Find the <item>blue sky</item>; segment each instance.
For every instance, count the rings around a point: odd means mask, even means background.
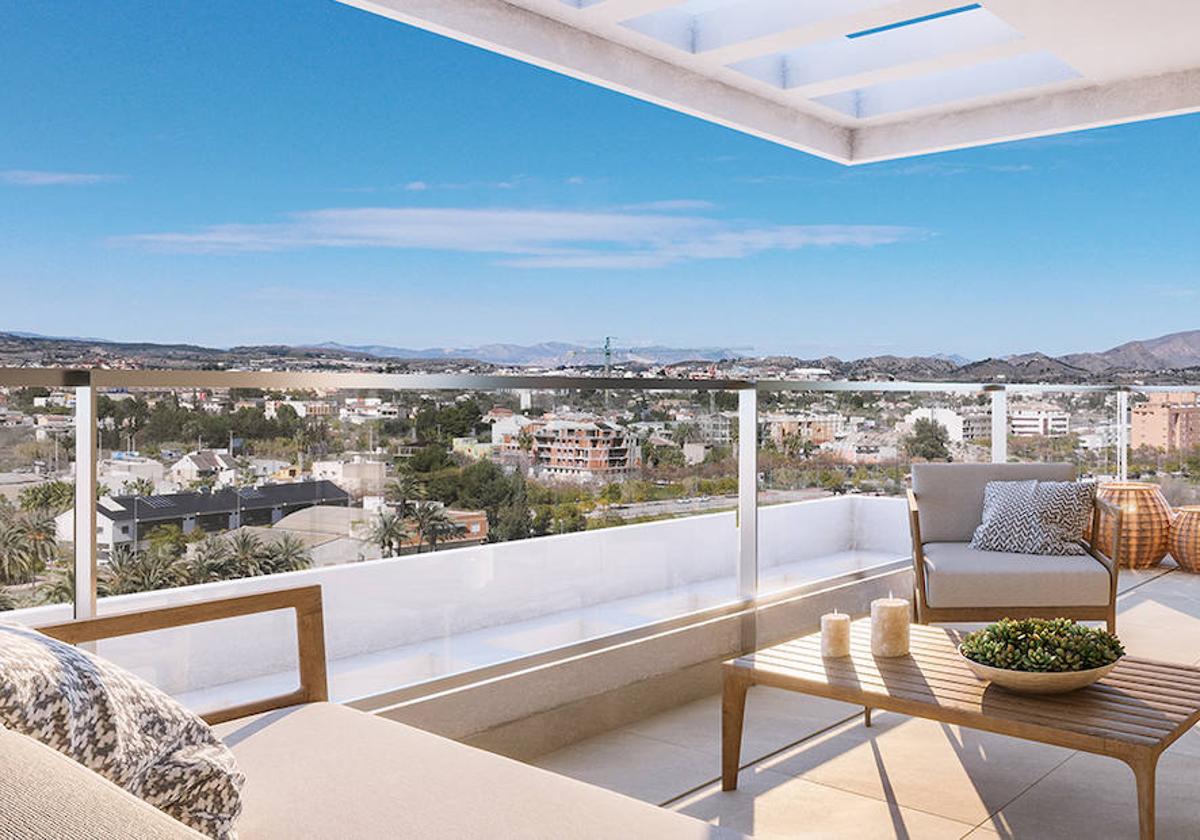
[[[849,169],[326,1],[153,3],[134,0],[0,4],[0,112],[6,115],[0,142],[0,329],[218,345],[336,341],[413,347],[566,340],[737,347],[802,355],[953,352],[975,357],[1038,349],[1053,353],[1105,348],[1122,342],[1200,326],[1200,246],[1195,209],[1200,177],[1200,117],[1186,117]]]

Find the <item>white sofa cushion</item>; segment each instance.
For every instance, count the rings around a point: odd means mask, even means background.
[[[203,840],[203,836],[59,752],[27,736],[0,727],[0,840],[191,840]]]
[[[1092,556],[1048,556],[975,550],[966,542],[924,543],[927,604],[932,608],[989,607],[1104,606],[1110,602],[1110,576],[1106,567]]]
[[[238,825],[241,840],[267,838],[336,837],[342,840],[389,837],[428,840],[563,840],[712,840],[742,836],[654,806],[399,723],[338,705],[320,702],[269,713],[216,726],[245,773],[244,810]]]

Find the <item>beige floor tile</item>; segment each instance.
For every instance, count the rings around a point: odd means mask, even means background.
[[[1064,749],[888,713],[877,713],[872,729],[850,724],[763,761],[763,767],[971,824],[977,825],[1071,755]]]
[[[861,712],[860,708],[847,704],[768,687],[756,686],[750,689],[747,702],[741,759],[743,765],[776,751]],[[720,695],[715,695],[629,725],[624,730],[720,757]]]
[[[706,783],[720,775],[719,762],[715,756],[621,730],[617,730],[575,743],[563,749],[535,759],[531,763],[542,768],[655,804],[659,804]]]
[[[713,824],[760,838],[785,837],[805,839],[852,840],[956,840],[972,829],[970,825],[766,770],[751,768],[741,773],[739,791],[723,792],[717,784],[701,790],[672,805],[673,809]]]
[[[990,825],[1002,838],[1048,840],[1125,840],[1136,840],[1138,833],[1135,784],[1132,773],[1124,764],[1114,759],[1079,753],[992,818]],[[1157,783],[1157,840],[1196,840],[1200,835],[1200,798],[1195,794],[1200,776],[1200,757],[1169,751],[1160,758]]]

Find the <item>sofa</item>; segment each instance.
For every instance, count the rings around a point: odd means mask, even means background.
[[[266,838],[421,838],[425,840],[552,838],[655,840],[715,840],[742,836],[655,806],[327,700],[320,587],[310,586],[151,611],[76,621],[39,628],[43,633],[72,644],[278,609],[295,610],[300,651],[300,686],[295,692],[204,715],[220,738],[232,751],[245,778],[237,834],[243,840]],[[0,839],[36,840],[68,837],[86,840],[196,838],[203,836],[76,762],[40,742],[0,727]]]

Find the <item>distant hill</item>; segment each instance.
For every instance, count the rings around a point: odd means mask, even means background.
[[[787,356],[754,357],[743,347],[678,348],[656,345],[613,349],[613,362],[629,371],[671,366],[676,374],[703,373],[715,362],[733,362],[753,376],[778,376],[780,369],[823,368],[842,379],[986,382],[1060,382],[1117,381],[1167,384],[1200,382],[1200,329],[1126,343],[1102,352],[1075,353],[1054,357],[1038,352],[971,361],[953,354],[908,357],[885,355],[848,360],[828,356],[813,360]],[[101,339],[52,337],[19,332],[0,332],[0,366],[44,365],[85,366],[123,362],[139,367],[270,367],[278,369],[378,369],[413,371],[463,370],[490,371],[498,367],[597,368],[605,364],[602,348],[565,342],[545,342],[529,345],[499,343],[470,347],[413,349],[381,345],[352,345],[333,342],[305,346],[271,345],[213,348],[190,344],[157,344],[149,342],[118,342]]]
[[[1200,366],[1200,329],[1165,335],[1154,339],[1128,342],[1103,352],[1072,354],[1062,357],[1062,361],[1094,373],[1113,369],[1150,371],[1160,369],[1173,370]]]
[[[539,366],[544,367],[603,365],[605,360],[603,350],[597,347],[559,342],[544,342],[531,345],[505,344],[500,343],[461,348],[434,348],[416,349],[377,345],[346,345],[334,342],[312,345],[312,349],[360,353],[382,358],[408,359],[472,359],[499,365]],[[749,348],[676,348],[661,346],[612,348],[612,360],[617,363],[672,364],[688,360],[715,361],[743,357]]]

